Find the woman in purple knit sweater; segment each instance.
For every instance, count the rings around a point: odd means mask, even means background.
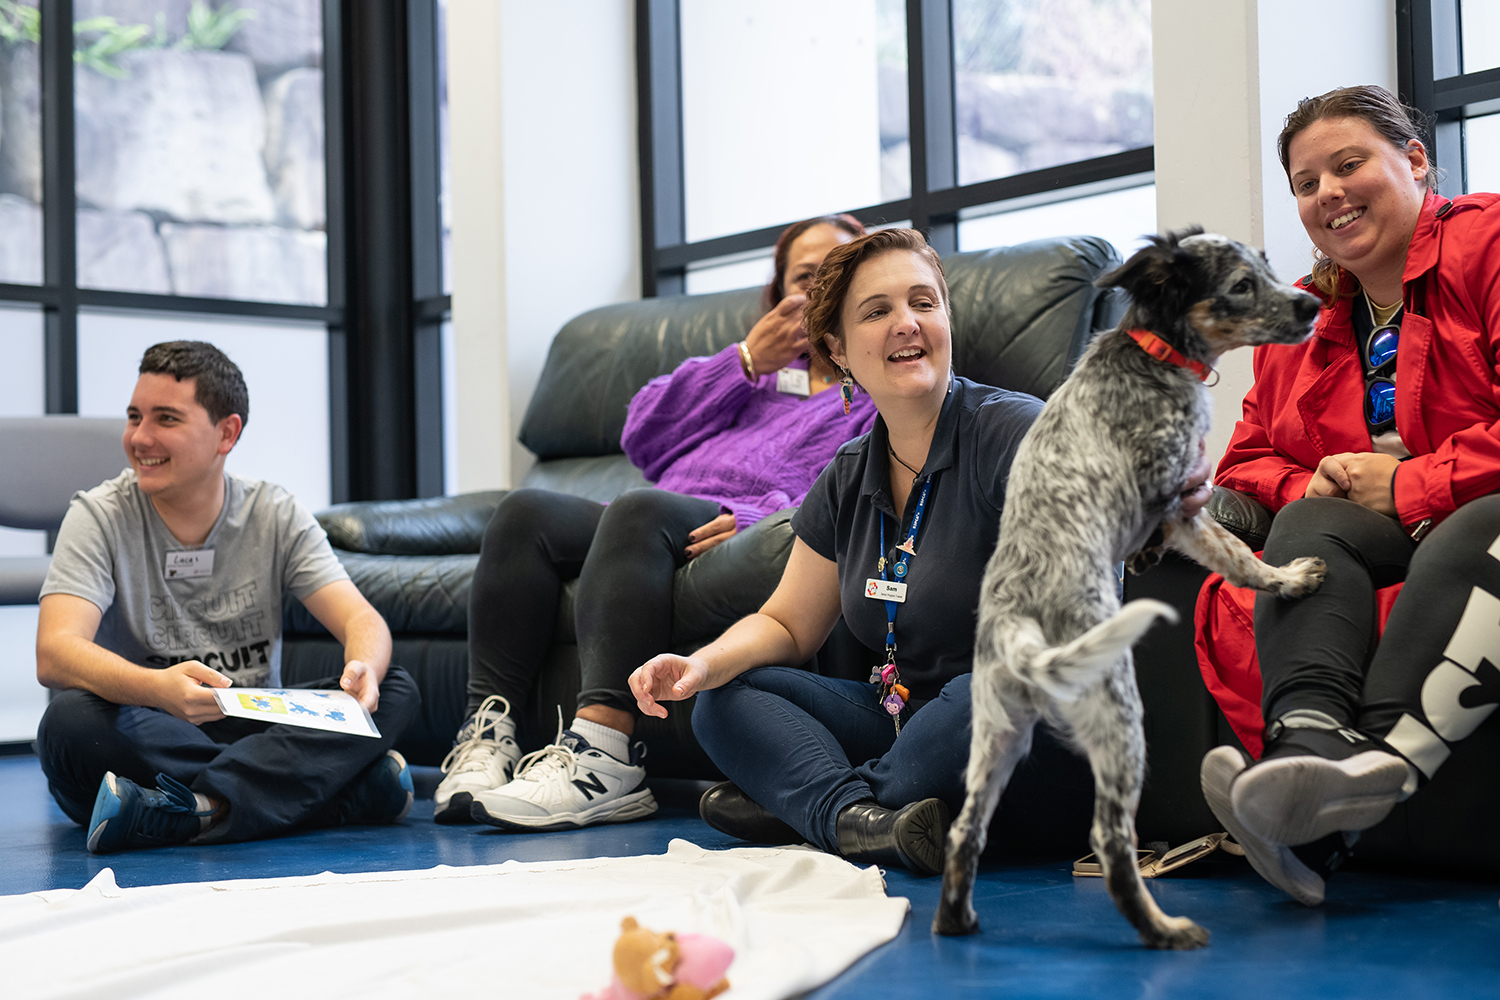
[[[631,744],[637,712],[626,681],[638,664],[671,647],[672,576],[683,564],[776,511],[797,505],[840,445],[871,430],[876,412],[867,395],[856,395],[846,416],[832,367],[816,354],[803,364],[808,347],[801,315],[811,281],[826,252],[864,232],[857,220],[845,215],[806,220],[789,227],[777,241],[774,278],[764,293],[767,311],[742,342],[708,357],[693,358],[641,389],[630,405],[622,437],[623,451],[657,488],[627,491],[608,506],[570,495],[531,489],[514,490],[502,500],[487,528],[471,591],[467,716],[435,796],[435,819],[443,824],[475,820],[512,829],[550,830],[643,818],[658,808],[646,784],[640,744]],[[578,577],[575,620],[582,679],[576,717],[555,743],[521,760],[510,709],[522,709],[551,644],[558,597],[564,582]]]

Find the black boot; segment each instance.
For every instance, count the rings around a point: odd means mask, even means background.
[[[794,829],[761,806],[730,782],[726,781],[715,785],[706,791],[700,799],[700,816],[712,828],[736,838],[754,843],[775,845],[802,844],[806,839]]]
[[[941,799],[929,798],[895,810],[882,807],[872,800],[854,803],[839,812],[836,822],[839,852],[844,858],[886,865],[898,864],[920,875],[929,876],[940,874],[943,869],[947,834],[950,823],[950,811]]]

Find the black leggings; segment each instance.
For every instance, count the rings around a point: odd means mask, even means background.
[[[488,695],[502,694],[520,714],[551,647],[559,598],[565,582],[577,577],[574,623],[583,681],[577,707],[598,704],[632,712],[636,704],[626,685],[631,672],[654,655],[671,650],[673,575],[684,564],[688,533],[718,516],[722,508],[715,502],[654,489],[629,490],[607,506],[578,497],[538,489],[520,489],[505,495],[487,526],[471,590],[469,628],[468,716],[473,714]]]
[[[1299,556],[1316,555],[1328,564],[1327,578],[1318,591],[1298,601],[1258,595],[1255,616],[1256,642],[1264,684],[1263,711],[1268,722],[1293,709],[1317,709],[1386,743],[1413,763],[1430,781],[1399,818],[1406,843],[1489,840],[1500,813],[1492,763],[1500,753],[1500,721],[1484,724],[1500,700],[1500,510],[1500,493],[1466,503],[1417,546],[1393,520],[1345,499],[1309,498],[1288,505],[1276,516],[1263,558],[1279,566]],[[1376,589],[1404,580],[1404,585],[1377,643]]]

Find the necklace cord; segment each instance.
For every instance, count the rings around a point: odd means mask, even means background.
[[[921,474],[919,470],[913,468],[907,463],[895,452],[893,447],[888,443],[888,449],[892,457],[894,457],[898,463],[912,473],[914,482],[919,478]]]

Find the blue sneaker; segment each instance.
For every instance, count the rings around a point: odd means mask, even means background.
[[[328,804],[316,825],[336,826],[393,824],[405,818],[414,800],[414,786],[408,766],[403,756],[394,750],[389,750],[354,779]]]
[[[212,810],[199,810],[194,794],[186,786],[164,774],[157,774],[158,789],[148,789],[108,771],[101,783],[88,827],[87,850],[96,854],[185,843],[204,829],[203,818],[212,814]]]

